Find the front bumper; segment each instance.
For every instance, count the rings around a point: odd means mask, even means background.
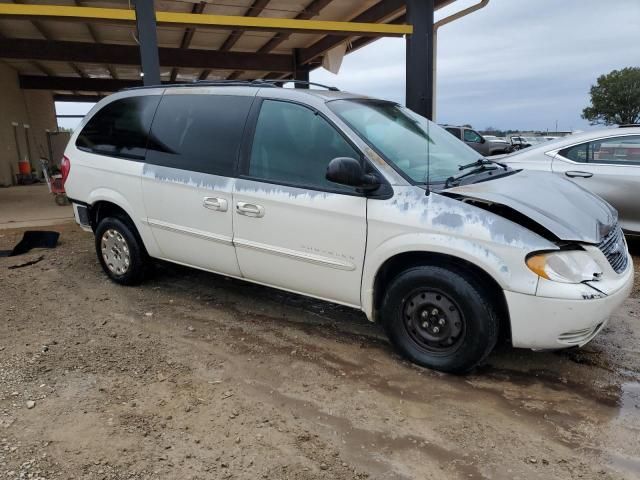
[[[609,288],[601,293],[594,291],[597,295],[590,296],[582,295],[581,299],[571,298],[555,298],[517,293],[509,291],[504,291],[510,315],[512,343],[514,347],[537,349],[557,349],[584,345],[594,338],[607,322],[612,312],[618,308],[627,298],[632,290],[634,271],[631,261],[630,266],[615,282],[607,282]],[[574,286],[576,291],[584,290],[584,285],[579,284]],[[567,289],[568,285],[563,283],[562,289]]]

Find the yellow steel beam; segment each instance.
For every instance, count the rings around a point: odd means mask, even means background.
[[[200,14],[157,11],[156,16],[158,24],[168,25],[204,27],[227,29],[238,29],[272,31],[283,31],[305,33],[319,33],[367,36],[400,36],[413,33],[413,27],[408,25],[308,20]],[[45,18],[63,20],[122,22],[128,23],[135,22],[135,10],[124,9],[48,5],[0,3],[0,17],[35,18]]]

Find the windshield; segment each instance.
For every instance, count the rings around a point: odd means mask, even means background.
[[[329,108],[351,127],[359,136],[388,161],[416,183],[427,183],[427,175],[431,183],[443,183],[450,177],[459,174],[459,166],[474,162],[481,158],[479,154],[442,128],[407,109],[392,102],[377,100],[359,100],[336,100],[328,103]],[[430,159],[430,172],[427,174],[427,159]]]

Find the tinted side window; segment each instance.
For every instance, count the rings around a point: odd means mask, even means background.
[[[582,144],[566,148],[560,151],[559,153],[562,157],[566,158],[575,162],[585,163],[589,161],[589,143]]]
[[[347,142],[337,130],[322,117],[306,107],[286,102],[264,100],[257,122],[250,158],[249,175],[260,179],[321,189],[354,191],[353,189],[330,182],[325,178],[327,166],[332,159],[339,157],[348,157],[360,159],[361,155]]]
[[[446,131],[450,133],[456,137],[456,138],[460,139],[460,130],[456,128],[446,128]]]
[[[564,149],[559,152],[561,156],[574,161],[584,163],[614,164],[627,165],[640,165],[640,135],[632,135],[630,136],[615,137],[593,141],[570,147]]]
[[[160,98],[156,95],[148,95],[146,96],[130,97],[117,100],[107,105],[99,111],[90,119],[77,138],[76,145],[79,149],[105,155],[137,159],[144,159],[150,126]]]
[[[163,97],[152,125],[147,157],[147,163],[187,170],[226,176],[232,176],[237,158],[245,124],[253,97],[243,96],[176,94]]]

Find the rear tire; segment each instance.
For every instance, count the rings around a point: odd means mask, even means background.
[[[137,285],[144,279],[147,265],[149,261],[146,251],[131,221],[127,218],[119,216],[104,217],[99,223],[95,232],[95,244],[97,256],[104,271],[114,282],[124,285]]]
[[[485,359],[494,348],[498,339],[499,323],[495,310],[489,302],[489,296],[482,295],[482,288],[472,280],[453,270],[435,266],[421,266],[404,271],[394,278],[387,287],[381,306],[381,316],[384,328],[391,342],[404,357],[421,366],[449,373],[466,373]]]

